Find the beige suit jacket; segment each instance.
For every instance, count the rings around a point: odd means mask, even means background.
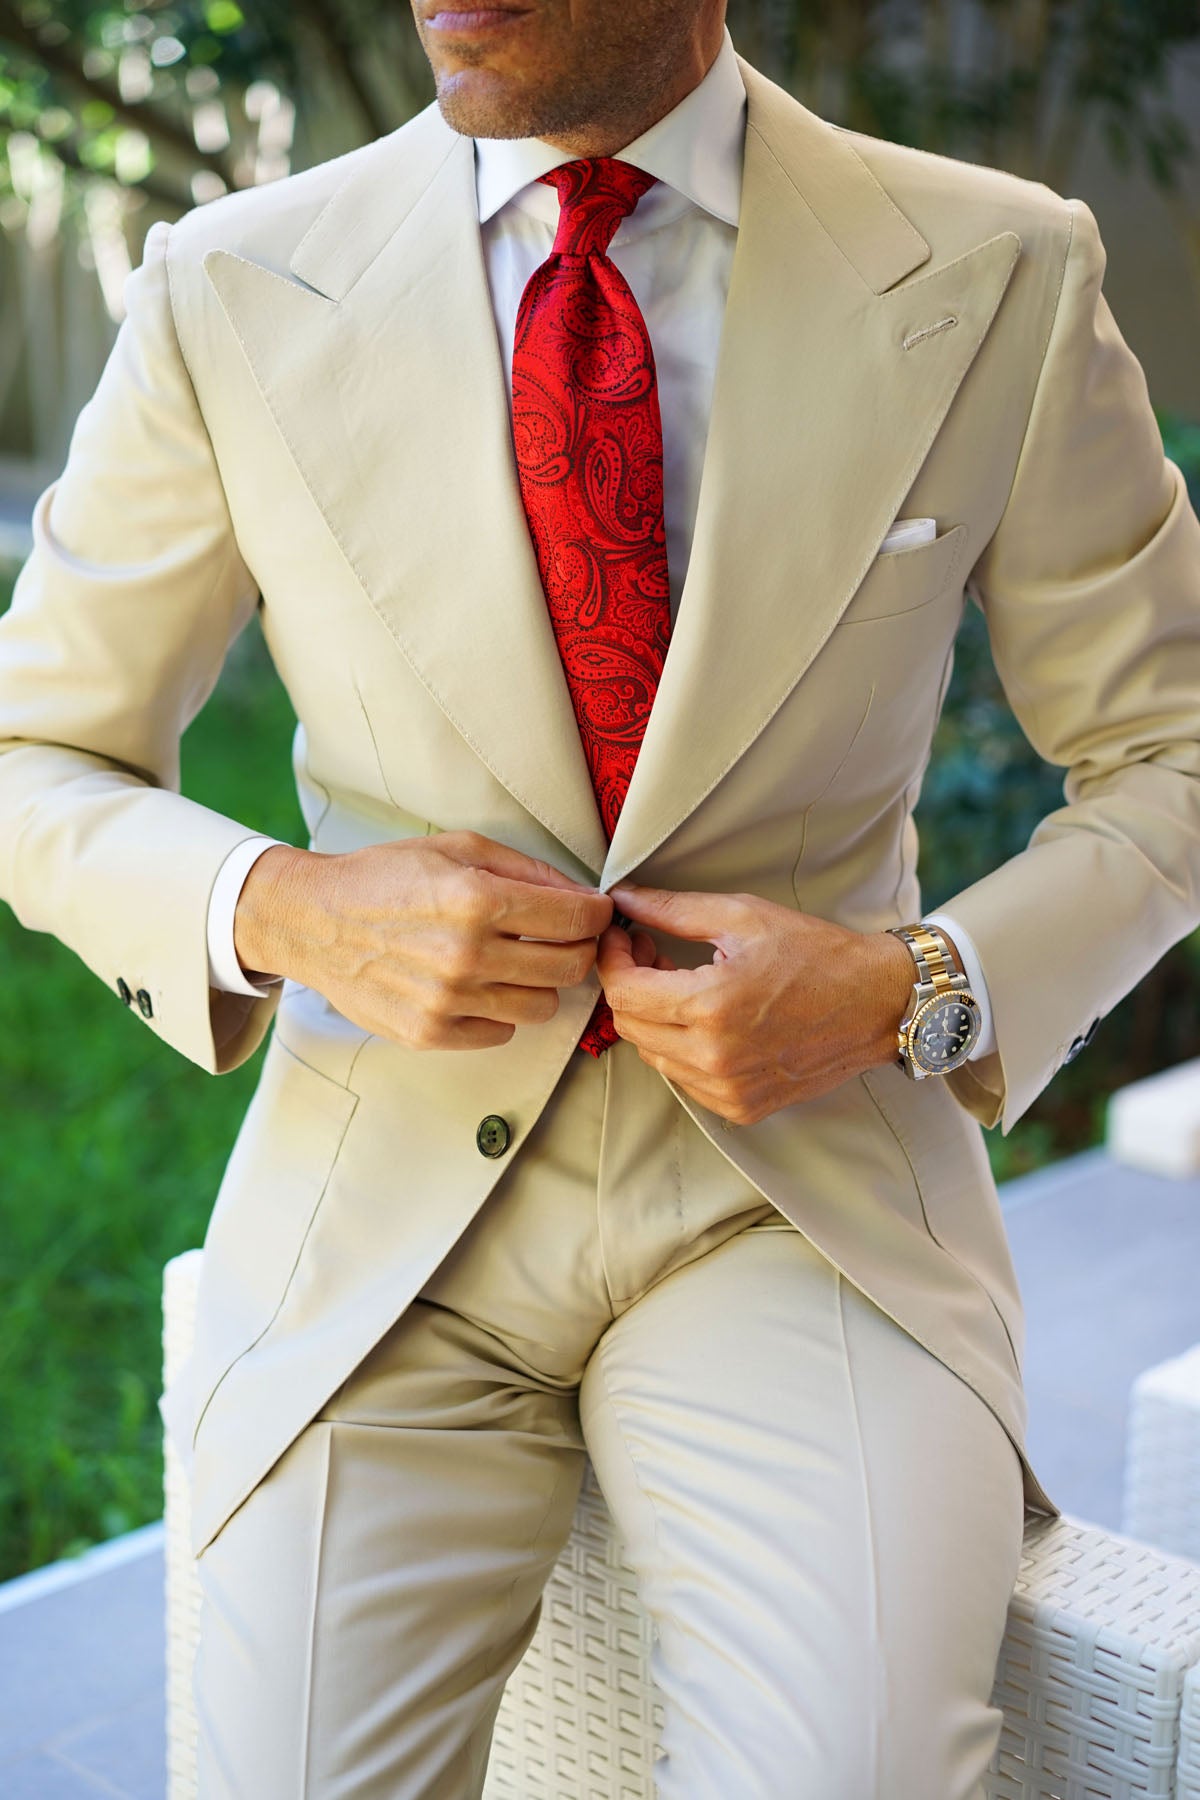
[[[366,1033],[298,984],[254,1002],[208,989],[205,917],[215,873],[248,828],[179,795],[179,740],[256,605],[297,714],[294,765],[312,845],[325,853],[432,831],[472,827],[590,882],[748,892],[870,932],[920,916],[913,816],[966,596],[983,607],[1007,696],[1037,750],[1066,769],[1065,798],[1022,853],[948,901],[980,950],[999,1049],[950,1078],[915,1084],[890,1065],[736,1131],[671,1084],[699,1129],[861,1289],[980,1394],[1021,1452],[1028,1514],[1057,1513],[1024,1456],[1023,1312],[980,1126],[1017,1120],[1085,1032],[1200,918],[1200,526],[1161,443],[1142,374],[1100,292],[1105,255],[1091,210],[1041,185],[833,127],[742,63],[749,102],[743,200],[690,567],[664,671],[620,821],[606,844],[520,505],[474,201],[472,148],[434,109],[344,157],[155,225],[126,288],[128,315],[60,476],[37,503],[34,546],[0,636],[0,891],[28,927],[54,932],[106,982],[149,990],[153,1030],[208,1071],[234,1068],[276,1027],[207,1231],[195,1350],[161,1409],[194,1474],[193,1543],[198,1553],[425,1281],[524,1145],[600,993],[598,976],[562,993],[557,1015],[491,1050],[417,1051]],[[934,542],[879,554],[896,515],[936,517]],[[491,1112],[510,1125],[506,1155],[482,1156],[475,1132]],[[710,946],[669,942],[682,966],[711,960]]]

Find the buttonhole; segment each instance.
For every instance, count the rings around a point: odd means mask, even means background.
[[[954,315],[948,315],[942,319],[909,334],[903,341],[903,348],[907,349],[929,336],[956,325],[958,321]]]

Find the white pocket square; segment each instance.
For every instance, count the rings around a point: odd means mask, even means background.
[[[911,519],[895,519],[880,546],[880,553],[913,547],[933,540],[937,534],[936,520],[932,518],[915,518]]]

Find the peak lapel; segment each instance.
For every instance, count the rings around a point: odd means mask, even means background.
[[[209,251],[203,264],[301,475],[365,594],[417,675],[468,743],[515,798],[593,872],[601,868],[607,845],[524,517],[513,455],[506,385],[494,327],[476,209],[472,141],[450,130],[434,106],[374,146],[313,222],[290,259],[296,282],[222,248]]]
[[[929,258],[930,247],[840,134],[742,61],[748,108],[742,203],[687,580],[641,749],[601,875],[606,888],[633,870],[688,816],[762,730],[813,660],[861,583],[990,325],[1021,249],[1017,234],[1005,231],[901,288],[894,285]],[[958,322],[904,349],[906,337],[950,313]]]

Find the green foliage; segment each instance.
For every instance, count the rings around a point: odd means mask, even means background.
[[[305,123],[334,111],[344,140],[330,144],[322,129],[325,157],[392,129],[433,97],[432,79],[406,7],[381,12],[352,0],[296,8],[278,0],[98,0],[0,0],[0,177],[9,134],[30,131],[67,169],[68,212],[79,206],[75,187],[99,175],[152,199],[156,215],[176,217],[196,200],[281,173],[276,138],[265,176],[258,153],[264,87],[274,88],[299,117],[298,144],[287,141],[287,166],[304,167]],[[228,141],[212,145],[214,106],[228,129]],[[340,99],[330,108],[330,78]],[[197,131],[201,107],[209,116]]]
[[[1193,508],[1200,514],[1200,422],[1188,421],[1178,415],[1154,409],[1163,436],[1165,452],[1180,468],[1186,479]]]

